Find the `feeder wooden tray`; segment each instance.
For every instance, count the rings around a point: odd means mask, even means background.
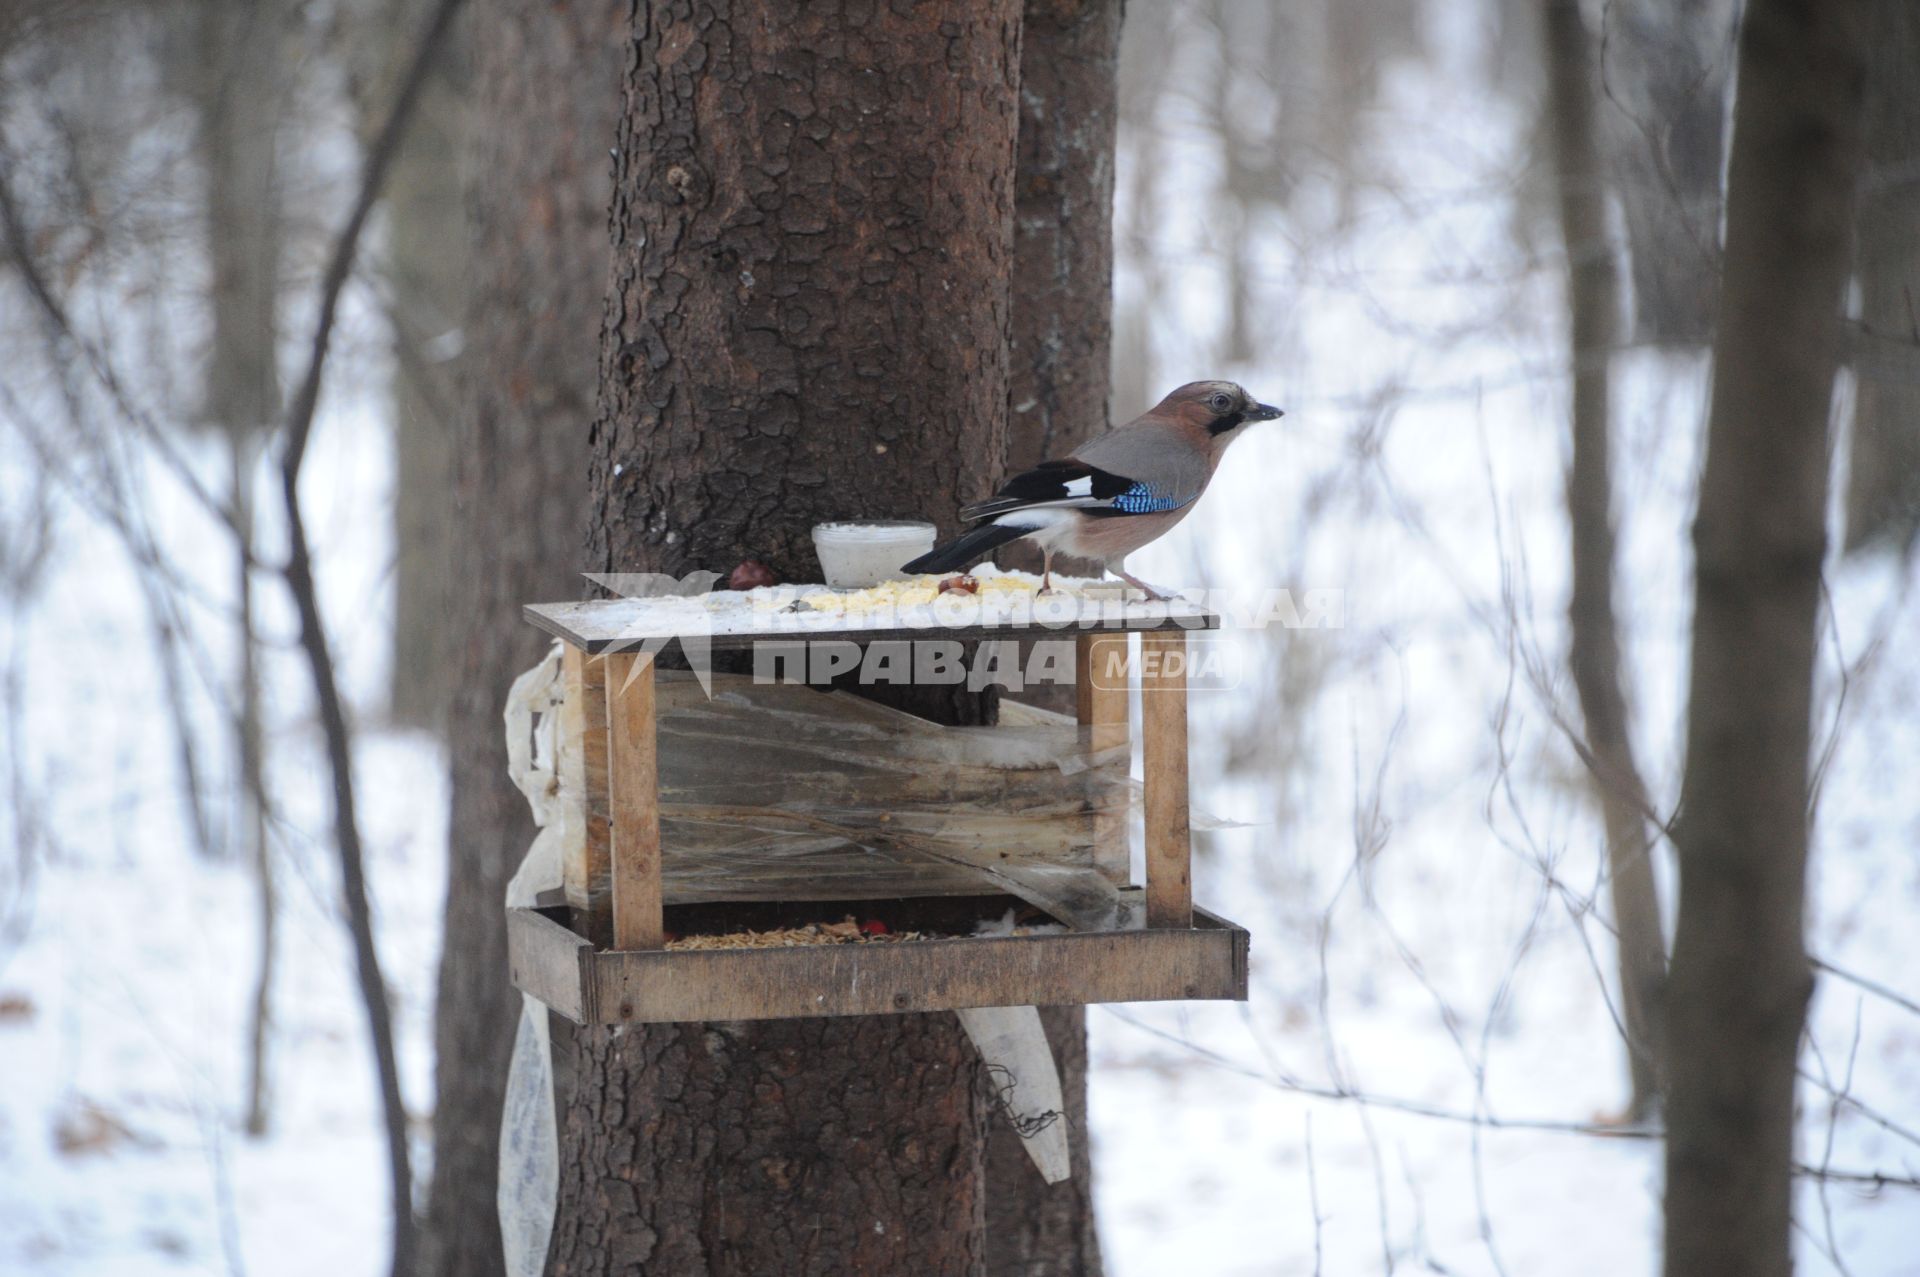
[[[977,1007],[1191,999],[1246,999],[1248,932],[1191,905],[1185,656],[1188,630],[1213,628],[1217,620],[1189,604],[1075,598],[1051,606],[1045,624],[987,612],[950,625],[871,618],[809,617],[797,632],[792,619],[735,608],[719,618],[700,617],[685,601],[627,600],[528,606],[527,619],[565,641],[563,731],[579,740],[568,788],[585,795],[585,848],[565,863],[565,892],[538,907],[509,909],[509,949],[513,983],[568,1019],[584,1024],[728,1020],[937,1011]],[[1047,915],[1066,929],[1026,935],[971,935],[978,923],[1039,902],[1007,896],[1008,884],[982,878],[979,893],[846,902],[783,901],[674,904],[662,899],[654,663],[634,647],[699,636],[718,648],[815,640],[1070,638],[1076,643],[1076,715],[1088,747],[1100,753],[1126,744],[1129,730],[1128,636],[1139,632],[1146,880],[1142,888],[1117,886],[1095,869],[1070,869],[1072,891],[1053,893]],[[666,950],[667,934],[708,934],[840,920],[846,913],[883,918],[894,931],[923,931],[928,937],[889,943]],[[1101,814],[1094,829],[1098,845],[1126,847],[1125,820]]]
[[[1248,932],[1196,909],[1193,928],[1080,931],[1035,935],[961,936],[867,944],[688,950],[600,950],[567,924],[568,909],[560,907],[510,910],[510,947],[514,984],[577,1024],[735,1020],[934,1011],[989,1006],[1202,999],[1246,999]],[[971,919],[997,916],[1015,902],[1012,898],[942,897],[900,903],[974,908]],[[808,918],[838,917],[831,906],[808,904]],[[666,909],[671,923],[681,907]],[[872,901],[848,908],[871,909]]]

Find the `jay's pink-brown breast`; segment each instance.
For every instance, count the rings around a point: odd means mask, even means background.
[[[1174,527],[1192,508],[1192,503],[1174,510],[1148,514],[1117,516],[1084,516],[1078,519],[1074,531],[1060,542],[1059,549],[1067,554],[1108,563],[1115,562],[1156,539]]]

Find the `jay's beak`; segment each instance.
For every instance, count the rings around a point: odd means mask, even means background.
[[[1264,421],[1277,419],[1284,416],[1284,412],[1279,408],[1266,404],[1256,403],[1246,414],[1251,421]]]

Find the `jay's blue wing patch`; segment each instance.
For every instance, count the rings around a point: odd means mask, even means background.
[[[991,519],[1025,510],[1071,508],[1088,515],[1107,517],[1160,513],[1180,508],[1188,502],[1164,487],[1098,468],[1076,458],[1049,461],[1009,479],[992,499],[963,507],[959,517],[968,521]]]
[[[1142,482],[1136,482],[1112,498],[1111,509],[1123,514],[1143,514],[1164,512],[1179,508],[1184,503],[1176,497],[1156,490],[1152,485]]]

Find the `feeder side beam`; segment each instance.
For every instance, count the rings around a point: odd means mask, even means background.
[[[664,945],[654,667],[652,656],[627,652],[605,657],[612,851],[613,945],[618,950],[657,949]]]
[[[1087,633],[1076,636],[1075,713],[1090,752],[1126,747],[1129,731],[1129,636],[1125,633]],[[1118,781],[1112,780],[1112,768],[1094,768],[1087,773],[1089,804],[1093,807],[1092,826],[1095,862],[1118,884],[1125,885],[1130,879],[1127,776],[1130,760],[1122,759],[1117,763]]]
[[[1151,928],[1186,928],[1192,926],[1191,865],[1188,776],[1187,645],[1183,631],[1144,633],[1141,653],[1142,724],[1147,925]]]
[[[554,1012],[577,1024],[594,1023],[595,1012],[589,998],[594,991],[592,957],[594,949],[590,941],[533,908],[508,908],[507,913],[510,974],[515,987],[535,997]]]
[[[562,706],[562,728],[572,747],[563,754],[564,784],[582,805],[584,837],[580,845],[564,854],[563,879],[567,903],[575,911],[585,934],[598,944],[609,943],[612,933],[611,861],[608,804],[606,699],[604,694],[605,660],[587,655],[580,647],[567,643],[562,657],[565,694]]]

